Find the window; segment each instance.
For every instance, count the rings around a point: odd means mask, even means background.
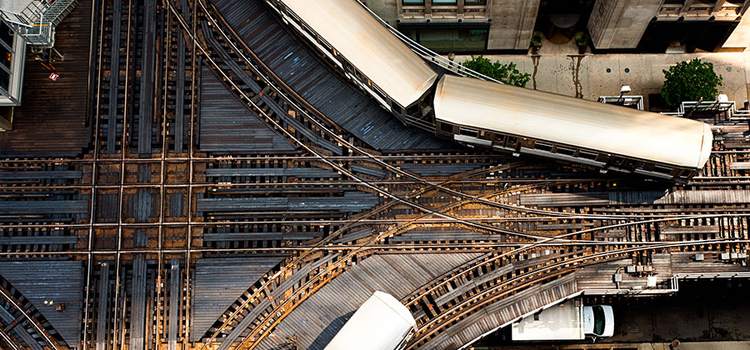
[[[318,38],[318,42],[327,49],[327,51],[331,52],[333,51],[330,45],[325,41],[320,38]]]
[[[579,157],[584,159],[595,160],[598,158],[598,154],[590,152],[584,151],[579,151]]]
[[[496,134],[495,137],[495,143],[498,144],[503,144],[505,140],[505,136],[500,134]]]
[[[403,0],[403,5],[409,6],[410,5],[424,5],[424,0]]]
[[[377,95],[381,98],[386,101],[388,101],[388,99],[384,93],[375,85],[372,85],[373,89]]]
[[[5,23],[4,22],[0,22],[0,40],[8,46],[8,48],[13,48],[13,39],[14,37],[13,32],[9,26]]]
[[[654,167],[654,171],[658,173],[666,174],[670,174],[671,173],[673,169],[669,167],[666,167],[657,165],[657,166]]]
[[[465,0],[465,5],[486,5],[486,0]]]
[[[594,315],[594,333],[597,335],[602,335],[604,331],[605,327],[605,315],[602,307],[597,305],[592,307]]]
[[[509,145],[513,145],[517,143],[518,142],[518,138],[517,137],[509,136],[508,139],[508,143]]]
[[[488,38],[489,27],[485,25],[475,24],[458,27],[450,25],[433,24],[428,27],[420,26],[399,25],[399,30],[412,39],[433,50],[440,52],[467,52],[481,51],[485,50]]]
[[[313,30],[306,25],[307,24],[302,23],[301,25],[305,31],[309,34],[314,37],[318,37],[317,36]]]
[[[625,159],[620,157],[614,157],[612,161],[612,164],[615,166],[621,166],[625,163]]]
[[[392,109],[393,113],[397,115],[401,115],[403,113],[403,109],[398,105],[394,103],[392,103]]]
[[[289,15],[296,23],[301,24],[301,21],[297,15],[290,11],[287,11],[287,12]]]
[[[449,124],[445,123],[441,123],[440,130],[447,133],[453,133],[453,126]]]
[[[559,146],[557,148],[557,153],[560,154],[571,156],[574,156],[576,150],[568,148]]]
[[[459,129],[459,133],[462,135],[474,137],[476,137],[478,136],[478,132],[477,130],[460,127]]]
[[[548,152],[552,152],[553,146],[553,145],[545,143],[539,142],[538,141],[534,143],[534,148],[540,150]]]
[[[432,4],[435,5],[455,5],[457,4],[457,0],[432,0]]]
[[[8,92],[9,88],[10,78],[10,74],[3,69],[0,69],[0,91]]]
[[[0,45],[0,63],[6,67],[10,69],[12,64],[12,52],[2,45]]]

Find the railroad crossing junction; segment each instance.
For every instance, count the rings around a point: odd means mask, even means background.
[[[729,118],[724,112],[700,111],[690,116],[710,124],[715,133],[713,151],[706,167],[684,186],[611,172],[607,174],[568,164],[465,147],[403,124],[361,92],[293,31],[262,0],[80,0],[54,30],[54,53],[41,57],[35,49],[26,53],[22,105],[0,109],[13,128],[0,134],[0,307],[0,347],[10,349],[246,349],[323,348],[363,302],[377,289],[391,294],[408,307],[417,322],[407,349],[457,349],[547,306],[579,296],[641,297],[675,294],[683,283],[704,280],[740,281],[750,277],[747,254],[750,237],[750,156],[746,121]]]

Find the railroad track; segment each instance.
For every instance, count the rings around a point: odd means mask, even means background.
[[[257,341],[257,339],[262,339],[262,334],[257,337],[253,333],[255,332],[250,332],[250,334],[245,335],[245,339],[246,339],[244,342],[240,344],[240,348],[245,345],[249,345],[247,339],[250,339],[250,341]],[[272,328],[267,321],[263,323],[259,324],[257,327],[269,329],[267,328]],[[221,332],[227,331],[226,323],[225,325],[220,328],[219,328]],[[226,339],[226,341],[230,342],[233,340],[231,339]],[[235,318],[231,317],[230,317],[230,322]],[[285,309],[290,306],[289,305],[285,305]],[[226,348],[225,343],[221,346]],[[214,339],[209,339],[208,342],[212,341]],[[333,270],[337,270],[335,266]],[[297,293],[295,294],[299,294],[301,293]],[[208,11],[205,12],[208,13]],[[216,25],[216,23],[213,24]]]
[[[110,0],[102,4],[97,65],[100,86],[94,90],[96,106],[93,151],[83,159],[0,159],[0,204],[14,202],[79,201],[80,212],[32,214],[19,221],[0,216],[0,257],[62,257],[88,259],[83,343],[89,346],[159,346],[161,342],[188,344],[193,265],[198,258],[212,256],[242,256],[275,253],[288,256],[245,291],[199,339],[205,344],[221,341],[221,349],[257,346],[290,312],[340,274],[372,255],[390,252],[481,252],[486,258],[444,277],[452,281],[475,275],[485,279],[516,261],[516,279],[497,289],[470,289],[493,297],[514,293],[547,280],[538,275],[548,268],[562,275],[594,260],[663,249],[747,249],[747,207],[739,204],[708,207],[701,203],[642,204],[632,203],[556,206],[530,205],[520,200],[531,195],[609,193],[618,188],[632,192],[639,184],[627,179],[608,177],[543,162],[518,161],[507,156],[462,150],[410,153],[375,150],[366,140],[346,130],[294,90],[246,45],[214,8],[202,2],[172,1],[163,9],[146,0]],[[253,112],[298,149],[296,154],[258,155],[199,153],[197,110],[202,62]],[[434,293],[408,301],[419,314],[422,327],[411,345],[418,346],[452,322],[481,308],[479,301],[452,308],[463,295],[446,295],[444,285],[435,284]],[[693,193],[714,189],[745,190],[745,150],[729,149],[715,153],[703,173],[681,191]],[[276,199],[341,203],[351,194],[374,200],[351,211],[300,211],[290,216],[287,210],[235,210],[269,194]],[[145,323],[133,322],[141,313],[157,315]],[[485,261],[499,255],[508,257],[502,264]],[[13,337],[0,333],[0,338],[13,344]],[[435,297],[448,302],[436,305]]]

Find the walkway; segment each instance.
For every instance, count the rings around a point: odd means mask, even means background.
[[[592,54],[578,55],[573,42],[563,45],[555,45],[546,41],[537,56],[527,55],[490,55],[486,57],[506,63],[515,62],[521,72],[532,73],[532,78],[527,87],[550,92],[592,100],[597,100],[600,95],[618,95],[621,85],[629,85],[632,89],[631,95],[641,95],[646,96],[659,93],[664,80],[663,70],[678,62],[697,58],[714,63],[716,72],[722,76],[724,84],[718,89],[741,107],[750,95],[750,51],[740,52],[677,54]],[[459,62],[471,57],[458,55],[455,60]]]

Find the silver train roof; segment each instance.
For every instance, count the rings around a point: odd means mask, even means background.
[[[282,0],[283,3],[349,61],[396,102],[405,108],[420,98],[433,84],[438,76],[423,60],[392,34],[361,6],[355,0]]]
[[[704,123],[687,119],[647,112],[528,89],[472,79],[445,75],[438,84],[434,105],[437,118],[451,123],[502,132],[569,145],[691,168],[702,168],[710,156],[713,136],[709,126]]]

